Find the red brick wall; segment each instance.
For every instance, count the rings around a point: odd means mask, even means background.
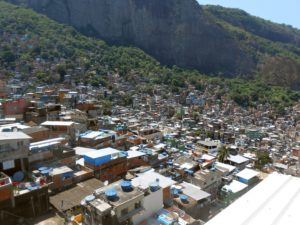
[[[169,199],[170,201],[171,197],[171,192],[169,187],[165,188],[163,190],[163,200],[164,202],[168,202]]]
[[[94,170],[97,178],[101,180],[102,181],[107,181],[105,180],[114,181],[116,177],[121,177],[127,173],[127,161],[125,157],[124,158],[120,158],[109,162],[99,166],[95,166],[85,162],[85,166]]]
[[[64,158],[60,160],[57,161],[62,164],[67,166],[69,165],[71,166],[76,164],[76,156],[72,156],[70,157]]]
[[[292,149],[292,155],[296,157],[299,157],[300,155],[300,150],[296,149]]]
[[[50,135],[49,131],[40,131],[33,133],[32,133],[28,135],[32,137],[31,143],[32,142],[36,142],[44,140],[49,138],[49,133]]]
[[[82,103],[80,104],[79,104],[75,107],[78,109],[84,111],[86,111],[94,109],[94,104],[90,103]]]
[[[8,187],[4,187],[0,189],[0,202],[6,200],[10,199],[12,194],[12,186],[6,186]]]
[[[137,156],[136,158],[132,158],[128,160],[128,169],[130,169],[141,166],[145,166],[148,165],[147,162],[144,161],[143,158],[139,158]]]
[[[25,99],[19,99],[19,100],[7,102],[2,103],[3,107],[4,116],[5,115],[10,115],[23,114],[25,111],[26,106],[27,108],[27,103]]]

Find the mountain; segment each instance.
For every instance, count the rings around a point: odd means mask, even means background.
[[[203,7],[205,11],[211,14],[217,18],[226,22],[232,25],[245,30],[254,35],[259,36],[268,40],[276,42],[280,42],[294,45],[300,48],[300,30],[294,28],[288,25],[279,24],[275,23],[253,16],[242,10],[231,8],[227,8],[219,6],[207,5]]]
[[[32,8],[38,12],[42,13],[59,22],[71,25],[84,34],[99,38],[111,44],[134,46],[142,49],[165,65],[176,65],[184,68],[197,69],[203,73],[233,77],[239,76],[251,78],[266,71],[276,65],[284,65],[281,70],[280,77],[284,77],[284,82],[278,81],[278,74],[274,71],[270,71],[266,74],[261,75],[262,79],[271,84],[289,86],[293,88],[300,88],[300,80],[298,75],[300,62],[300,31],[287,26],[272,23],[250,15],[243,11],[211,6],[201,6],[194,0],[89,0],[85,1],[77,0],[10,0],[14,3],[25,5]],[[285,68],[286,61],[289,66]]]
[[[54,84],[59,85],[67,74],[71,76],[73,81],[86,83],[97,87],[101,85],[108,88],[117,95],[121,90],[114,84],[123,85],[127,90],[121,101],[127,102],[133,94],[147,93],[154,94],[158,87],[171,95],[185,93],[191,84],[198,90],[206,93],[210,96],[214,96],[221,101],[222,98],[232,99],[240,105],[254,107],[258,104],[272,104],[281,111],[283,107],[291,105],[300,99],[300,92],[277,86],[271,86],[259,79],[246,80],[238,78],[232,79],[225,79],[221,77],[213,77],[201,74],[198,70],[186,70],[175,66],[169,67],[162,66],[159,62],[138,48],[107,45],[104,41],[84,36],[70,26],[63,25],[31,10],[2,1],[0,3],[0,78],[4,79],[16,77],[20,79],[29,92],[34,91],[36,86],[48,84]]]
[[[205,6],[204,9],[211,18],[218,24],[231,33],[243,48],[246,49],[248,55],[251,55],[256,63],[256,69],[257,77],[268,84],[291,87],[295,89],[300,89],[300,30],[293,28],[290,26],[273,23],[251,15],[241,10],[221,7],[219,6]]]

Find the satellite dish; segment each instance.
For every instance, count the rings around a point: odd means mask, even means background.
[[[107,186],[109,183],[107,179],[105,182],[104,180],[104,186]]]

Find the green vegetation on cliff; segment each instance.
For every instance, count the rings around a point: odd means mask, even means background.
[[[242,10],[236,9],[226,8],[219,6],[213,6],[209,5],[203,7],[208,16],[210,16],[214,21],[232,34],[235,39],[239,42],[241,47],[251,56],[257,64],[256,72],[258,77],[268,84],[289,87],[296,89],[300,89],[300,30],[293,28],[290,26],[278,24],[250,15]]]
[[[252,106],[257,103],[270,103],[282,107],[290,105],[299,99],[299,93],[282,87],[270,86],[261,81],[237,79],[227,79],[206,76],[195,70],[184,70],[175,66],[171,68],[162,66],[154,59],[138,48],[109,46],[105,42],[83,36],[70,27],[62,25],[32,11],[24,8],[0,1],[0,75],[11,76],[20,73],[24,81],[31,81],[33,86],[45,83],[59,83],[65,74],[70,74],[75,81],[89,83],[95,86],[101,85],[106,86],[108,79],[117,73],[126,80],[134,84],[147,83],[146,91],[151,92],[151,86],[155,84],[164,84],[169,86],[170,91],[177,92],[191,84],[199,90],[203,90],[208,84],[218,88],[211,91],[220,97],[226,94],[242,106]]]

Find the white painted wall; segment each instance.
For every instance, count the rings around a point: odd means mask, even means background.
[[[143,206],[144,210],[143,212],[139,214],[134,216],[132,219],[133,224],[136,225],[145,220],[151,217],[161,209],[163,208],[163,194],[162,189],[157,190],[159,191],[154,192],[150,192],[150,194],[144,198],[143,202]]]

